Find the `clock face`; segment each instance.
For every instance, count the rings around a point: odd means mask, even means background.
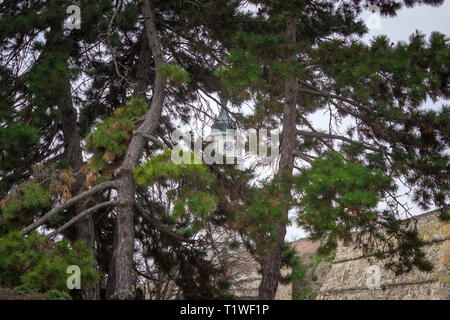
[[[225,141],[223,147],[224,145],[224,150],[227,151],[232,151],[233,149],[233,143],[229,141]]]

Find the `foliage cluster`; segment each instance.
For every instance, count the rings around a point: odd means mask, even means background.
[[[165,149],[161,154],[153,156],[145,163],[134,170],[134,176],[138,185],[143,186],[150,186],[157,185],[161,188],[165,188],[169,203],[171,203],[172,209],[167,217],[174,222],[182,222],[187,223],[183,233],[191,236],[203,228],[209,216],[217,206],[217,200],[212,188],[214,180],[212,175],[204,164],[194,164],[194,153],[189,154],[192,163],[175,164],[171,159],[171,149]]]
[[[97,270],[93,267],[93,256],[91,250],[87,248],[83,242],[79,241],[71,242],[66,239],[56,243],[48,240],[46,237],[34,232],[25,237],[19,232],[11,232],[0,238],[0,255],[2,258],[0,262],[0,287],[13,288],[23,285],[26,285],[38,292],[45,292],[51,290],[58,290],[62,292],[69,292],[66,283],[68,276],[67,271],[67,267],[71,265],[76,265],[80,267],[81,271],[81,282],[82,286],[88,286],[89,284],[99,280],[99,275]]]

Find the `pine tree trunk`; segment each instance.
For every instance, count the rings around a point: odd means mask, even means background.
[[[61,122],[65,145],[65,157],[69,162],[73,170],[76,174],[76,184],[73,193],[76,194],[82,190],[85,177],[80,171],[82,163],[81,138],[78,133],[77,120],[77,112],[72,103],[72,96],[70,90],[70,84],[68,80],[66,92],[61,94],[62,98],[59,105],[62,118]],[[75,224],[75,235],[76,239],[85,241],[87,247],[92,249],[95,258],[95,241],[94,226],[92,216],[90,214]],[[82,287],[81,294],[83,300],[99,300],[99,288],[98,284],[94,284],[88,288]],[[86,209],[81,202],[74,206],[75,215],[82,212]]]
[[[134,88],[133,97],[145,99],[145,92],[147,88],[149,83],[148,76],[148,71],[150,67],[152,60],[152,56],[149,48],[147,36],[144,30],[140,38],[141,48],[137,64],[136,80],[136,84]],[[114,292],[116,286],[115,282],[116,277],[120,277],[116,273],[116,269],[117,259],[111,259],[111,263],[109,267],[109,280],[107,284],[106,293],[106,297],[113,298]],[[115,227],[113,248],[119,248],[119,243],[120,233],[116,224]],[[131,187],[135,187],[133,182],[127,182]],[[129,220],[127,222],[127,228],[131,228]],[[120,224],[123,233],[124,231],[124,225]],[[131,211],[133,208],[128,208],[127,210]],[[119,195],[124,193],[119,191]],[[133,214],[131,212],[130,216]],[[127,265],[128,269],[130,267]]]
[[[107,294],[109,299],[133,299],[134,278],[132,269],[134,241],[134,227],[133,222],[135,194],[136,185],[133,175],[133,170],[136,166],[141,156],[146,142],[141,135],[134,135],[130,143],[123,162],[118,170],[118,176],[119,184],[117,189],[118,199],[121,204],[117,209],[116,220],[116,234],[114,244],[114,249],[109,277],[110,277],[108,287],[109,294]],[[158,127],[163,105],[165,94],[165,80],[156,74],[153,91],[151,106],[144,117],[144,121],[136,131],[151,135]],[[144,18],[148,42],[154,59],[156,69],[164,64],[164,60],[160,43],[157,34],[155,23],[155,18],[148,0],[143,0],[141,7]],[[135,90],[140,90],[138,85]]]
[[[133,205],[135,194],[135,184],[131,169],[124,171],[123,169],[117,190],[118,195],[118,199],[123,205],[117,208],[116,219],[116,225],[113,256],[112,257],[109,283],[108,298],[121,300],[134,298],[133,287],[134,285],[132,267],[133,259],[134,239],[133,210]]]
[[[294,160],[294,151],[296,139],[296,106],[298,91],[298,84],[297,79],[294,74],[291,79],[286,85],[286,102],[283,115],[283,126],[281,147],[279,169],[277,174],[281,179],[281,183],[285,184],[280,188],[285,189],[290,182],[285,179],[292,175]],[[259,288],[259,292],[258,299],[263,300],[271,300],[275,299],[278,283],[280,276],[281,258],[284,245],[284,240],[286,232],[286,225],[283,223],[277,223],[276,230],[277,242],[267,255],[263,263],[262,270],[262,279]],[[287,36],[294,43],[296,39],[296,29],[297,23],[296,19],[292,19],[288,22],[287,29]],[[283,194],[286,196],[286,200],[290,200],[290,186]],[[287,59],[294,64],[296,57],[294,53]],[[285,209],[286,218],[288,216],[289,206]]]
[[[73,105],[70,80],[66,79],[63,84],[63,90],[60,94],[56,96],[58,109],[61,119],[61,127],[65,146],[64,149],[64,157],[69,163],[76,175],[76,183],[72,192],[74,196],[82,190],[85,177],[80,171],[83,162],[82,158],[81,139],[78,128],[77,110]],[[95,257],[95,237],[92,217],[89,215],[75,224],[75,239],[84,240],[87,247],[92,249]],[[71,49],[64,45],[62,26],[59,24],[51,27],[48,37],[47,48],[50,51],[56,51],[62,53],[68,53]],[[81,288],[81,297],[86,300],[94,300],[99,299],[99,287],[97,283],[89,288]],[[86,210],[80,202],[74,206],[74,211],[75,215]]]

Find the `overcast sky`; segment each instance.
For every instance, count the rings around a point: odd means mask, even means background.
[[[398,12],[396,17],[382,18],[380,20],[379,28],[371,28],[370,33],[362,39],[367,42],[375,36],[382,35],[386,35],[390,38],[392,42],[404,41],[408,41],[410,35],[417,30],[426,34],[428,38],[432,31],[438,31],[448,36],[450,28],[450,1],[445,1],[443,5],[439,7],[423,6],[417,6],[413,8],[404,8]],[[296,228],[295,223],[287,229],[286,241],[293,241],[306,236],[304,232],[297,227]],[[314,124],[325,129],[328,127],[328,117],[317,115],[312,117]],[[410,204],[412,214],[416,214],[423,213],[421,209]],[[371,12],[366,12],[361,16],[365,18],[370,16]]]
[[[378,35],[387,35],[393,42],[402,41],[407,41],[411,34],[418,30],[429,36],[432,31],[438,31],[447,35],[450,28],[450,1],[445,1],[443,5],[439,7],[434,7],[422,5],[411,8],[404,8],[398,12],[397,16],[392,18],[381,18],[380,29],[371,29],[369,34],[363,39],[366,40]]]

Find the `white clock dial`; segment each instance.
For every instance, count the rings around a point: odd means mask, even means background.
[[[223,147],[224,145],[224,150],[227,151],[232,151],[233,149],[233,143],[229,141],[225,141]]]

